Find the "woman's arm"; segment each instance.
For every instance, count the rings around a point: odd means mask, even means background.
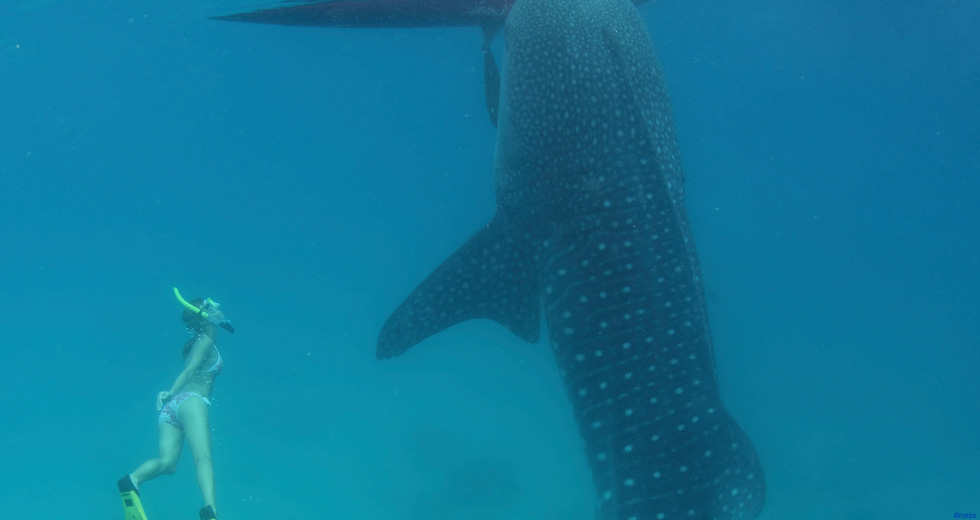
[[[163,391],[158,393],[157,400],[157,410],[162,409],[164,403],[183,388],[203,361],[213,345],[214,341],[208,336],[202,334],[194,343],[186,359],[185,367],[177,377],[169,391]]]

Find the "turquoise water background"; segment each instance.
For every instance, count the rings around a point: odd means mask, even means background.
[[[494,210],[492,166],[495,133],[485,113],[479,29],[329,30],[234,24],[206,19],[262,5],[252,2],[7,0],[0,5],[0,427],[0,517],[98,520],[122,516],[114,481],[156,452],[155,392],[168,388],[181,367],[180,350],[186,337],[171,289],[218,300],[239,331],[219,339],[226,364],[211,411],[221,519],[293,518],[586,520],[592,518],[592,486],[563,390],[546,344],[528,345],[483,320],[454,327],[394,360],[375,361],[373,344],[388,313],[440,262],[490,218]],[[687,177],[688,206],[705,273],[723,400],[757,447],[767,474],[769,498],[763,519],[935,519],[980,512],[980,59],[980,4],[968,1],[662,1],[640,6],[661,59],[672,100]],[[151,520],[194,518],[201,504],[188,452],[175,475],[143,484],[143,501]]]

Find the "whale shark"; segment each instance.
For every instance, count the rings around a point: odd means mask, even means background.
[[[504,2],[504,55],[497,110],[497,142],[494,159],[496,210],[493,219],[439,266],[394,310],[380,331],[376,354],[379,359],[394,357],[455,324],[472,319],[492,319],[529,343],[540,341],[542,323],[569,400],[593,478],[598,520],[753,519],[762,512],[766,495],[764,472],[751,442],[721,402],[700,266],[684,202],[684,175],[666,87],[650,38],[635,6],[628,0],[517,0]],[[288,24],[302,24],[291,10]],[[328,2],[312,9],[332,9]]]
[[[627,0],[517,0],[506,19],[495,166],[496,212],[492,220],[426,278],[391,315],[380,332],[377,357],[395,357],[426,338],[464,320],[483,318],[497,321],[528,342],[538,340],[542,318],[581,435],[594,482],[601,520],[750,519],[761,513],[765,500],[765,475],[750,440],[725,409],[720,398],[701,273],[684,204],[684,177],[666,88],[649,36],[635,7]]]

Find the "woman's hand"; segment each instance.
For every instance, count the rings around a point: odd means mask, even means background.
[[[158,411],[162,410],[165,403],[172,397],[172,393],[169,391],[162,391],[157,394],[156,407]]]

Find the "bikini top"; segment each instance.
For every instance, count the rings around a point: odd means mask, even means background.
[[[207,369],[202,369],[200,366],[195,372],[199,374],[208,373],[213,376],[217,376],[222,372],[223,368],[223,360],[220,353],[215,345],[213,345],[214,352],[217,356],[217,358],[213,364]]]

